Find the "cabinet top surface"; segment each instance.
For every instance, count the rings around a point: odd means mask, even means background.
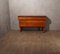
[[[17,16],[20,17],[48,17],[46,16]]]

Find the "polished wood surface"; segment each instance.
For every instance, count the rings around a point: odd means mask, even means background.
[[[18,16],[19,24],[20,29],[22,27],[40,27],[45,28],[46,20],[46,16]]]

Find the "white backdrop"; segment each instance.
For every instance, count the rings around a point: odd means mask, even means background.
[[[48,18],[49,16],[49,18],[51,21],[50,30],[60,30],[60,0],[9,0],[9,4],[10,16],[11,29],[18,30],[19,29],[18,25],[18,21],[17,16],[19,16],[24,15],[22,16],[27,15],[36,15],[34,16],[39,15],[37,16],[46,15]]]

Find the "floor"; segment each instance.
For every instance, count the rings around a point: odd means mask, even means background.
[[[21,31],[23,32],[15,31],[12,31],[8,32],[4,37],[3,35],[0,39],[0,54],[60,54],[60,31],[50,31],[43,33],[39,31]]]

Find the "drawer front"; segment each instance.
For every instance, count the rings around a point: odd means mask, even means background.
[[[18,19],[21,21],[46,21],[46,18],[42,17],[19,17]]]
[[[22,21],[18,24],[21,26],[33,26],[31,27],[36,26],[36,27],[39,26],[45,26],[45,22],[43,21],[25,21],[27,22]]]

